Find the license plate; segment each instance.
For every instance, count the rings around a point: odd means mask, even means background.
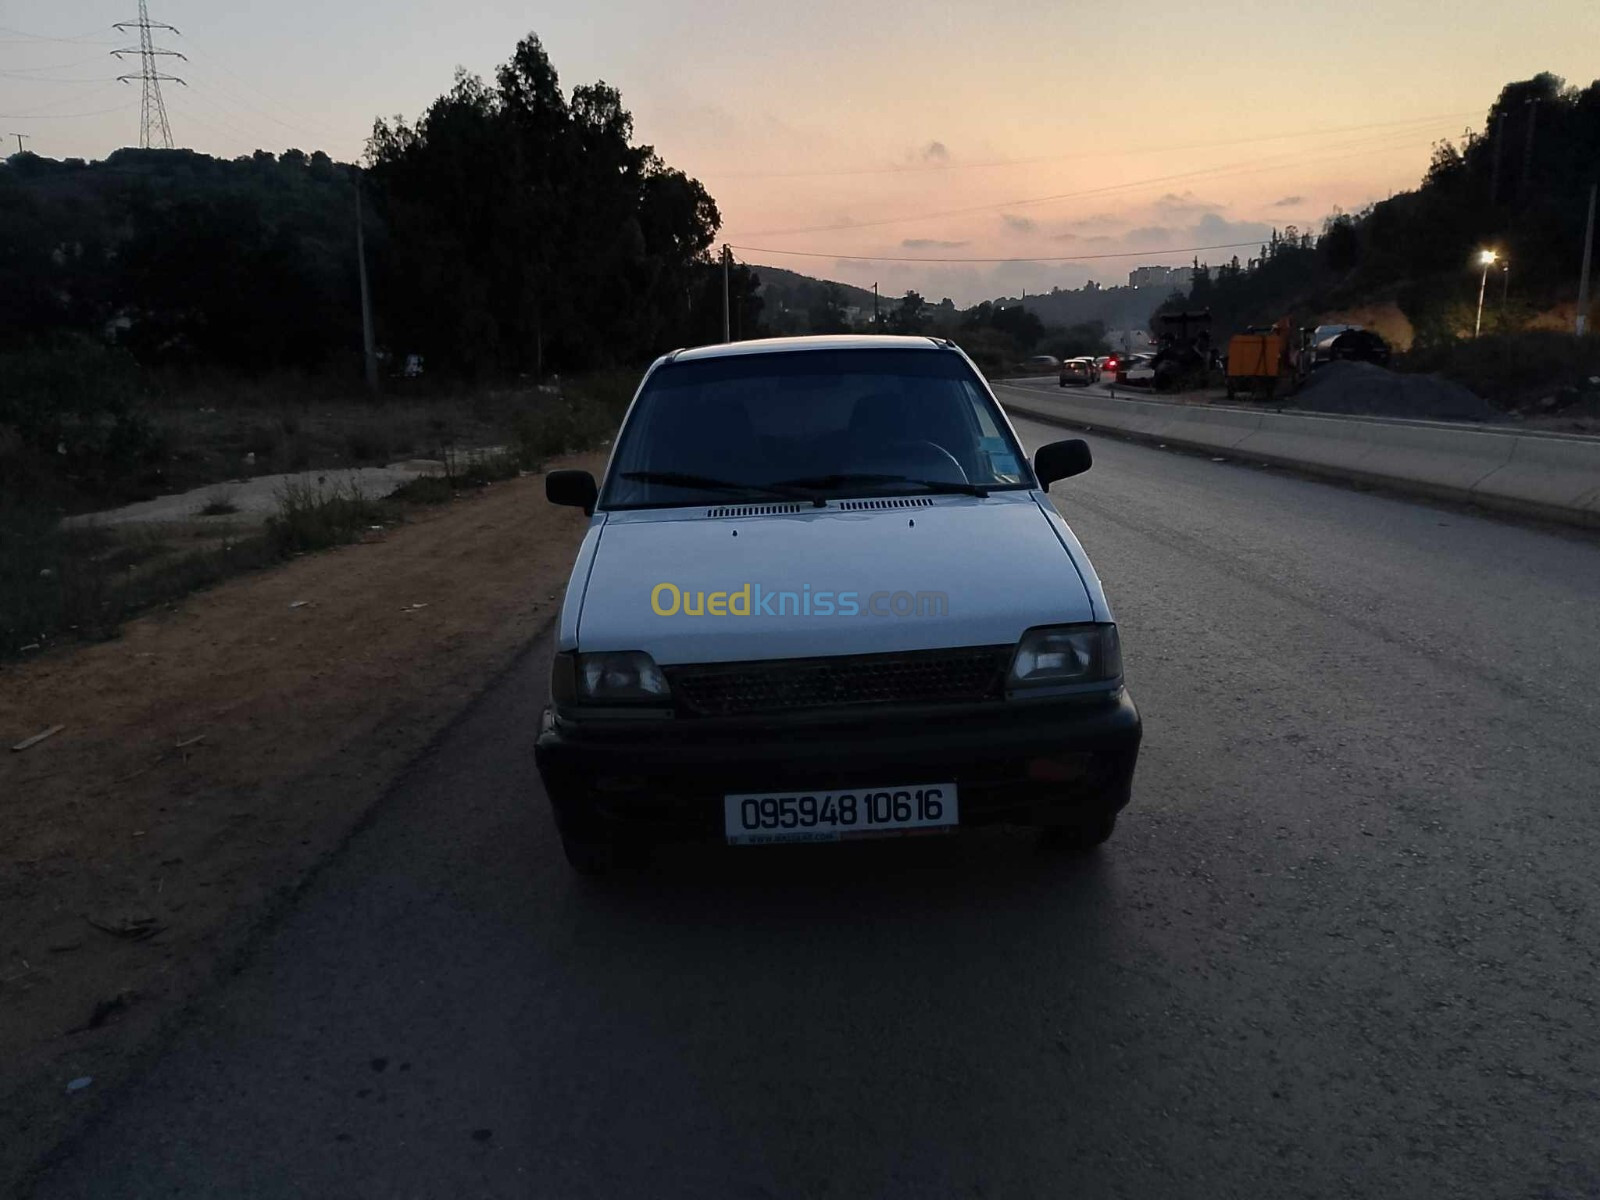
[[[952,783],[945,784],[725,795],[725,832],[727,843],[750,845],[838,841],[856,838],[948,830],[959,823],[957,787]]]

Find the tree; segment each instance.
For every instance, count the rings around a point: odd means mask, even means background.
[[[890,314],[889,323],[891,332],[899,334],[915,334],[921,332],[923,321],[922,312],[925,303],[923,297],[914,290],[908,290]]]
[[[843,293],[837,285],[830,283],[825,287],[822,297],[808,309],[810,332],[821,334],[848,332],[850,327],[847,315],[844,310]]]
[[[1341,273],[1347,272],[1354,268],[1359,261],[1361,252],[1360,239],[1354,220],[1347,214],[1337,213],[1326,222],[1320,245],[1320,250],[1329,269]]]
[[[990,322],[994,328],[1005,333],[1014,339],[1023,353],[1029,353],[1044,335],[1044,327],[1040,318],[1021,305],[1014,305],[994,310]]]
[[[392,278],[385,282],[393,330],[406,346],[463,371],[534,371],[637,358],[682,342],[697,322],[693,297],[721,216],[699,183],[669,169],[649,147],[632,143],[633,123],[616,89],[602,82],[578,87],[568,97],[538,37],[529,35],[497,72],[493,87],[466,73],[414,123],[378,121],[367,150],[380,207],[393,229]]]

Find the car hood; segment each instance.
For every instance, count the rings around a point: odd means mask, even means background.
[[[594,530],[575,571],[574,583],[563,631],[564,647],[589,651],[645,650],[663,664],[837,655],[1014,642],[1030,626],[1094,620],[1098,585],[1063,523],[1060,531],[1030,492],[1004,492],[985,498],[941,497],[867,511],[802,508],[799,512],[710,516],[705,508],[606,513]],[[701,593],[747,595],[729,615],[689,615]]]

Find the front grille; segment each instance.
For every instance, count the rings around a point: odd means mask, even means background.
[[[714,664],[677,665],[663,668],[680,713],[687,716],[725,716],[780,712],[843,706],[972,702],[1000,697],[1005,672],[1014,646],[990,646],[886,654]]]

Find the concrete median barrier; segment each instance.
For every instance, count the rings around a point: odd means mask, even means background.
[[[1264,414],[1232,409],[1214,409],[1195,406],[1170,406],[1175,410],[1162,429],[1162,437],[1166,440],[1211,448],[1232,450],[1248,444],[1257,434]]]
[[[1342,481],[1375,484],[1430,497],[1472,502],[1488,508],[1600,528],[1600,438],[1519,432],[1515,430],[1376,418],[1254,411],[1235,407],[1188,405],[1088,392],[1057,396],[1002,384],[996,388],[1004,404],[1018,414],[1059,424],[1087,426],[1173,446],[1225,452],[1257,461],[1297,468]]]
[[[1396,480],[1422,492],[1453,498],[1472,494],[1480,482],[1509,462],[1516,440],[1515,435],[1474,429],[1456,429],[1432,425],[1376,424],[1371,432],[1371,450],[1358,467],[1365,476],[1381,481]]]
[[[1596,440],[1524,435],[1513,438],[1513,450],[1507,462],[1478,482],[1474,490],[1476,496],[1495,496],[1506,504],[1527,510],[1562,509],[1586,514],[1588,523],[1600,525],[1600,445]]]

